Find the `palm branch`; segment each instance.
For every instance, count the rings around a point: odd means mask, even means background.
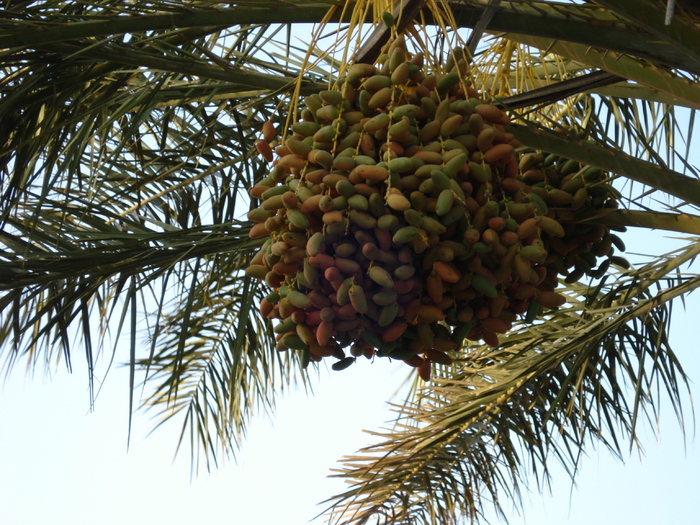
[[[266,291],[242,272],[261,243],[249,238],[247,190],[268,173],[252,146],[264,121],[286,130],[303,96],[326,88],[342,75],[349,60],[362,58],[362,41],[389,37],[375,21],[393,2],[370,9],[362,2],[286,0],[223,2],[55,1],[7,2],[0,31],[0,148],[2,220],[0,264],[1,346],[7,373],[23,360],[31,366],[70,361],[76,345],[85,351],[91,382],[100,352],[130,362],[133,392],[141,381],[148,392],[143,406],[156,412],[159,423],[179,418],[196,466],[234,452],[253,412],[271,408],[279,391],[307,377],[296,355],[275,351],[269,322],[258,314],[257,305]],[[497,351],[468,347],[430,389],[418,389],[402,409],[395,428],[341,469],[352,489],[333,500],[333,518],[344,523],[450,523],[482,515],[484,503],[516,496],[529,471],[544,482],[551,457],[575,471],[583,447],[598,440],[619,455],[626,441],[634,442],[639,419],[653,415],[663,390],[680,412],[685,376],[667,340],[672,302],[695,289],[699,277],[682,268],[696,255],[696,237],[688,237],[687,248],[642,266],[613,272],[597,285],[567,285],[570,308],[549,312],[539,324],[517,327]],[[696,170],[688,159],[693,143],[694,111],[700,106],[698,16],[682,1],[666,26],[664,1],[492,2],[466,1],[397,3],[398,7],[422,9],[405,21],[408,31],[439,64],[475,26],[487,29],[472,57],[475,81],[514,116],[511,132],[527,146],[578,160],[614,174],[623,208],[584,218],[618,228],[631,226],[700,235],[700,196]],[[310,42],[301,42],[293,28],[300,23],[317,23]],[[570,126],[588,137],[585,141],[550,131],[554,124]],[[128,333],[128,357],[116,344],[123,332]]]
[[[23,45],[4,53],[3,102],[3,279],[3,346],[8,369],[22,358],[49,363],[64,358],[69,367],[74,335],[82,335],[92,381],[97,353],[116,344],[123,332],[128,333],[133,390],[139,378],[157,385],[145,404],[154,406],[163,421],[183,414],[183,436],[193,436],[192,449],[206,448],[207,464],[221,448],[230,453],[251,411],[272,407],[276,391],[303,378],[292,356],[280,355],[270,347],[270,324],[255,313],[260,288],[241,272],[260,243],[249,240],[247,189],[261,176],[265,166],[251,151],[261,123],[271,118],[280,100],[277,90],[294,80],[292,52],[283,28],[264,25],[235,27],[225,30],[208,26],[130,33],[127,43],[123,34],[81,38],[74,35],[59,42],[39,43],[35,49]],[[109,12],[120,14],[120,2],[74,11],[60,2],[17,12],[15,32],[44,28],[43,16],[102,23]],[[141,13],[136,6],[129,19],[137,19]]]

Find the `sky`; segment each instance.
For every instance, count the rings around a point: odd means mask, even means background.
[[[134,418],[130,449],[127,453],[128,375],[124,369],[112,370],[90,414],[86,375],[80,356],[76,356],[72,376],[62,366],[48,377],[40,370],[32,376],[17,367],[0,390],[0,524],[23,525],[151,524],[188,525],[195,523],[268,524],[306,524],[324,509],[316,504],[342,490],[343,482],[327,477],[337,460],[372,442],[363,429],[377,429],[393,417],[386,404],[404,377],[404,365],[385,361],[362,362],[342,372],[324,371],[315,383],[313,396],[297,390],[281,399],[274,417],[255,417],[235,462],[228,462],[191,480],[188,452],[172,461],[179,430],[173,426],[162,428],[147,436],[153,425],[147,414],[139,413]],[[540,496],[534,485],[526,501],[525,516],[509,511],[511,525],[609,525],[696,524],[700,514],[699,483],[700,452],[690,413],[685,443],[670,406],[663,406],[658,431],[642,432],[646,455],[641,462],[635,452],[621,464],[606,451],[588,449],[575,489],[564,472],[554,472],[553,495]],[[690,378],[695,399],[700,399],[700,358],[697,341],[697,313],[700,309],[700,296],[689,296],[684,313],[678,304],[673,321],[672,342]],[[661,234],[650,237],[647,233],[630,231],[624,236],[630,251],[652,246],[662,254],[671,247],[671,241],[661,242]]]

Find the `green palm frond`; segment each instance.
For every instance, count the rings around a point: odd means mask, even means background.
[[[177,274],[171,276],[172,287],[160,293],[180,297],[176,302],[170,301],[147,321],[154,327],[150,354],[137,360],[137,372],[143,372],[145,387],[155,389],[144,404],[157,412],[158,426],[176,418],[182,421],[179,446],[186,441],[197,459],[192,463],[195,468],[201,463],[207,467],[216,462],[218,454],[228,455],[235,451],[245,433],[246,422],[252,414],[273,409],[276,390],[299,379],[297,355],[281,353],[274,348],[274,338],[269,321],[252,314],[264,295],[257,281],[245,276],[240,269],[247,265],[246,251],[238,242],[230,245],[229,254],[221,253],[205,262],[198,258],[187,281],[180,281]]]
[[[501,501],[519,501],[520,487],[534,481],[541,487],[548,483],[551,460],[563,465],[573,479],[585,448],[601,444],[618,456],[624,456],[626,444],[636,445],[639,422],[654,425],[662,399],[669,398],[682,426],[687,379],[668,342],[672,301],[694,291],[700,284],[698,275],[678,271],[698,255],[697,238],[690,238],[687,247],[638,269],[625,271],[590,286],[566,285],[570,306],[545,316],[543,322],[510,332],[497,351],[486,346],[463,348],[454,367],[443,370],[435,386],[416,387],[391,431],[374,433],[380,442],[346,458],[338,475],[348,480],[350,489],[330,500],[329,521],[333,523],[459,523],[483,518],[488,504],[502,513]],[[493,40],[490,49],[475,58],[476,85],[484,85],[506,106],[520,94],[603,69],[619,75],[618,83],[551,100],[512,114],[527,116],[509,129],[523,144],[596,166],[618,176],[616,185],[626,193],[624,208],[587,219],[610,225],[660,228],[697,234],[698,172],[687,160],[693,140],[694,112],[698,107],[697,39],[688,39],[688,26],[697,32],[696,19],[685,19],[659,34],[662,17],[649,24],[648,2],[632,21],[592,5],[576,6],[542,2],[523,2],[501,6],[491,28],[507,23],[509,32],[520,22],[504,14],[518,10],[552,24],[529,24]],[[660,37],[655,47],[628,36],[612,45],[599,45],[612,32],[591,30],[591,26],[612,29],[635,25]],[[547,130],[562,123],[586,136],[585,141]],[[567,30],[552,38],[562,26]]]
[[[588,86],[586,80],[602,72],[592,63],[569,58],[553,52],[551,46],[534,46],[524,44],[517,38],[499,36],[486,41],[490,45],[475,60],[475,84],[482,86],[500,102],[503,107],[512,109],[518,116],[533,119],[550,128],[555,123],[584,131],[587,137],[598,141],[616,150],[627,151],[638,157],[648,159],[665,167],[679,165],[682,172],[693,171],[683,160],[682,153],[688,153],[693,133],[694,115],[700,95],[697,88],[698,75],[689,75],[692,81],[669,70],[653,69],[647,74],[659,86],[671,78],[688,87],[691,104],[681,101],[655,86],[630,81],[628,76],[608,73],[611,78],[602,85],[592,82]],[[578,79],[582,80],[574,91],[567,91],[565,96],[557,96],[556,87]],[[542,101],[527,107],[520,99],[543,90]],[[588,48],[586,56],[596,55],[596,50]],[[609,50],[598,50],[598,55],[605,55]]]
[[[693,35],[697,17],[679,10],[670,27],[664,27],[665,12],[658,8],[664,4],[651,0],[643,0],[643,7],[637,7],[639,3],[630,1],[620,2],[592,1],[574,4],[570,2],[527,0],[522,2],[503,2],[496,6],[494,15],[488,26],[488,30],[497,34],[518,35],[518,38],[537,37],[563,43],[573,43],[588,47],[631,56],[647,62],[700,75],[700,64],[696,50],[697,43]],[[485,2],[458,1],[450,2],[459,27],[474,27],[485,10]],[[635,19],[629,18],[630,8],[640,17]],[[625,5],[626,9],[617,10],[615,4]],[[682,33],[682,42],[676,41],[675,36]],[[650,27],[657,29],[655,33],[648,32]],[[653,35],[653,45],[649,37]]]
[[[688,204],[696,207],[700,206],[700,180],[673,171],[620,152],[612,148],[606,148],[547,130],[516,126],[510,126],[511,132],[524,143],[541,150],[559,154],[565,157],[574,159],[622,176],[632,181],[640,182]]]
[[[251,205],[246,191],[269,170],[254,150],[254,142],[264,121],[285,125],[277,109],[299,74],[292,62],[271,51],[273,46],[289,55],[288,27],[264,25],[226,27],[204,26],[143,32],[124,30],[124,34],[84,36],[77,34],[2,51],[0,158],[2,162],[1,303],[3,314],[0,335],[6,372],[23,361],[36,365],[69,362],[76,346],[86,348],[91,389],[99,355],[118,341],[125,332],[130,348],[132,391],[140,378],[146,378],[144,406],[152,407],[163,421],[179,417],[194,450],[206,450],[205,466],[221,452],[232,453],[252,412],[269,410],[279,390],[304,378],[295,355],[280,355],[272,347],[268,322],[259,317],[257,304],[263,289],[242,274],[259,243],[248,238],[249,223],[244,218]],[[67,22],[103,26],[123,3],[106,1],[72,11],[63,3],[49,2],[14,17],[15,32],[66,27]],[[157,6],[145,5],[119,15],[137,23],[142,13],[154,13]],[[209,388],[227,378],[215,396]]]

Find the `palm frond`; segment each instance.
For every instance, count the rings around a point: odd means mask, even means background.
[[[497,350],[483,346],[464,349],[458,361],[433,386],[423,389],[416,401],[400,408],[400,416],[391,432],[375,433],[381,441],[346,459],[338,475],[349,480],[351,489],[333,499],[330,515],[333,523],[427,523],[432,524],[459,523],[463,519],[478,520],[488,504],[502,513],[501,501],[518,501],[520,487],[532,479],[546,486],[551,461],[561,463],[573,478],[585,447],[600,444],[622,458],[627,445],[637,446],[637,427],[643,422],[654,426],[662,398],[667,396],[681,423],[687,378],[668,343],[671,301],[700,287],[700,275],[673,273],[700,253],[696,237],[684,250],[666,256],[635,271],[624,272],[592,288],[568,285],[568,307],[545,316],[542,322],[514,330]]]
[[[614,2],[589,2],[574,4],[567,2],[527,0],[522,2],[503,2],[496,7],[496,11],[488,27],[489,31],[497,34],[518,35],[522,37],[537,37],[546,40],[577,44],[586,48],[599,49],[639,58],[644,61],[700,75],[700,63],[697,59],[697,52],[687,52],[688,49],[697,50],[697,43],[692,35],[698,19],[686,13],[674,19],[674,30],[682,26],[683,42],[671,41],[653,35],[654,44],[650,46],[650,34],[645,26],[620,13],[616,13],[597,4],[603,4],[607,7]],[[466,0],[450,2],[459,27],[474,27],[485,10],[485,3]],[[664,15],[655,18],[659,3],[649,0],[641,2],[624,2],[629,6],[643,3],[644,7],[634,10],[641,14],[644,9],[644,20],[650,26],[656,27],[663,26]],[[665,35],[673,35],[673,30],[665,27]]]
[[[208,468],[217,463],[218,454],[226,456],[234,453],[245,433],[246,423],[252,414],[272,410],[278,390],[303,378],[299,373],[299,356],[288,353],[282,354],[274,348],[274,338],[269,321],[253,314],[265,293],[256,281],[242,274],[241,268],[247,264],[240,246],[231,245],[231,257],[221,253],[204,264],[199,257],[188,280],[174,284],[179,280],[177,275],[171,276],[179,300],[171,301],[148,320],[153,329],[150,354],[137,360],[137,372],[143,372],[145,388],[154,389],[143,406],[156,412],[159,427],[175,418],[181,421],[179,448],[185,443],[192,454],[194,470],[202,464]],[[163,295],[171,295],[173,290],[163,291]]]
[[[268,322],[259,317],[256,300],[264,291],[241,273],[260,244],[247,238],[250,225],[243,216],[251,207],[246,191],[269,171],[252,146],[264,121],[270,120],[283,128],[284,116],[275,111],[287,94],[276,90],[294,82],[299,74],[291,62],[270,51],[274,43],[287,54],[287,31],[281,26],[259,25],[226,28],[207,26],[129,33],[127,39],[117,35],[63,38],[0,52],[3,71],[1,113],[2,207],[0,307],[3,313],[0,335],[6,374],[23,361],[34,367],[64,361],[69,366],[76,347],[84,346],[92,383],[99,356],[127,331],[131,355],[116,358],[130,362],[133,390],[138,378],[146,378],[144,406],[152,407],[163,421],[182,417],[183,435],[193,435],[192,450],[204,447],[207,468],[220,452],[231,454],[243,434],[247,419],[255,412],[269,410],[281,388],[305,378],[296,355],[281,356],[271,348]],[[71,11],[62,3],[45,2],[38,10],[17,14],[12,34],[33,23],[58,28],[68,22],[104,24],[120,9],[122,2],[102,2]],[[158,6],[144,4],[123,15],[133,21]]]
[[[488,46],[474,61],[474,82],[488,91],[501,106],[511,110],[514,117],[535,120],[546,127],[565,126],[585,133],[586,137],[666,167],[678,166],[684,173],[692,170],[684,160],[692,147],[695,108],[692,104],[687,104],[661,90],[631,81],[625,75],[608,73],[587,63],[554,53],[550,47],[532,47],[499,35],[486,42]],[[698,100],[700,93],[695,85],[682,76],[675,77],[689,88],[692,100]],[[656,69],[649,75],[656,74],[660,83],[675,75],[673,71]]]
[[[661,167],[609,148],[603,148],[585,141],[567,137],[555,132],[541,129],[533,130],[527,127],[511,126],[510,131],[524,143],[541,150],[559,154],[567,158],[571,158],[600,168],[612,173],[621,175],[630,180],[639,182],[675,197],[684,202],[696,206],[700,206],[700,182],[697,178],[693,178]]]

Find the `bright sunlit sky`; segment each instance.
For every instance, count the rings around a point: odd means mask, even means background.
[[[130,448],[127,453],[129,375],[124,367],[114,367],[98,396],[94,412],[90,414],[86,371],[79,351],[74,357],[74,373],[68,374],[64,366],[28,373],[18,366],[0,389],[0,525],[135,525],[211,523],[297,525],[307,523],[325,508],[316,504],[342,490],[344,482],[327,477],[339,458],[373,442],[363,429],[377,429],[394,417],[386,404],[405,376],[406,367],[398,363],[362,361],[342,372],[323,370],[314,385],[314,395],[294,390],[279,401],[275,417],[255,417],[235,462],[228,462],[191,480],[188,450],[172,461],[180,427],[166,426],[147,436],[153,425],[148,414],[138,413],[134,417]],[[646,455],[641,462],[636,450],[622,464],[604,450],[587,449],[575,489],[564,471],[554,470],[553,494],[540,496],[534,483],[526,500],[525,517],[509,512],[511,525],[654,525],[658,524],[693,525],[700,523],[700,452],[690,409],[686,404],[686,440],[669,405],[664,403],[658,428],[643,428],[642,437]],[[700,311],[700,295],[690,295],[683,311],[681,302],[676,303],[671,342],[692,381],[693,397],[700,399],[700,359],[697,318]],[[665,234],[631,230],[623,236],[629,251],[661,255],[676,246]],[[102,361],[98,372],[104,372],[108,362]]]

